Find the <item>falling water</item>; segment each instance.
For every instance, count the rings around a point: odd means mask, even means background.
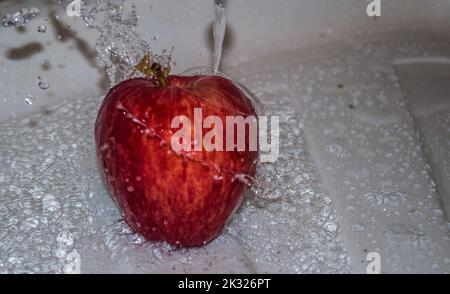
[[[226,0],[215,0],[215,19],[213,29],[214,46],[213,49],[213,57],[214,61],[213,66],[214,71],[217,72],[219,68],[221,60],[222,55],[223,43],[224,38],[226,29],[226,23],[225,6]]]

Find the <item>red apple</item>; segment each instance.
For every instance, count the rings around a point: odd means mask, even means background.
[[[184,115],[194,122],[194,108],[201,108],[203,117],[214,115],[220,117],[225,124],[226,116],[256,116],[255,109],[249,98],[235,83],[224,77],[215,75],[209,76],[199,75],[197,76],[168,76],[163,84],[154,78],[136,78],[127,80],[117,85],[107,94],[99,111],[95,127],[95,135],[99,164],[107,184],[127,222],[133,229],[149,240],[166,241],[177,246],[197,246],[205,244],[219,235],[243,199],[243,195],[249,184],[242,178],[253,179],[258,155],[257,151],[216,151],[196,150],[175,152],[171,145],[171,138],[177,130],[170,127],[173,117]],[[249,141],[249,134],[247,130],[245,142]],[[225,128],[222,142],[226,141]],[[203,129],[204,134],[211,129]]]

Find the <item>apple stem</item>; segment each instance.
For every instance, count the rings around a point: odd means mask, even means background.
[[[136,65],[135,69],[150,77],[155,77],[157,78],[159,82],[161,87],[166,87],[169,85],[168,76],[170,71],[170,67],[165,68],[161,66],[158,62],[151,62],[151,58],[149,54],[145,54],[142,60]]]

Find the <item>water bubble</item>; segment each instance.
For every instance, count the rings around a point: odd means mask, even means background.
[[[66,249],[63,247],[58,247],[55,252],[55,256],[61,259],[66,257],[67,253]]]
[[[61,245],[69,247],[73,245],[74,241],[73,234],[69,231],[62,231],[58,234],[57,238],[57,242]]]
[[[329,232],[336,232],[337,230],[337,224],[334,222],[329,222],[325,224],[325,229]]]

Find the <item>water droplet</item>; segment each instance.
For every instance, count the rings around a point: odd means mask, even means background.
[[[45,33],[47,31],[47,27],[43,25],[39,25],[37,31],[40,33]]]
[[[379,191],[377,192],[370,192],[364,195],[365,198],[370,205],[375,208],[381,208],[385,210],[389,208],[396,207],[400,205],[405,201],[407,197],[405,194],[395,191]]]
[[[71,232],[67,231],[62,231],[58,234],[57,238],[57,242],[61,245],[69,247],[73,245],[74,241],[73,235]]]
[[[361,232],[365,230],[365,226],[362,224],[360,223],[356,223],[352,225],[352,228],[351,226],[352,231],[357,232]]]
[[[35,100],[35,97],[30,94],[28,94],[25,98],[25,102],[30,105],[32,105]]]
[[[63,247],[58,247],[55,252],[55,256],[59,258],[65,258],[67,253],[65,248]]]
[[[155,247],[153,250],[153,254],[155,258],[159,261],[162,261],[163,258],[161,250],[159,248]]]
[[[337,144],[328,144],[330,145],[326,146],[326,150],[329,151],[327,152],[341,158],[346,157],[347,155],[346,150],[341,146]]]
[[[40,89],[45,90],[49,88],[50,87],[50,83],[45,81],[39,81],[38,85]]]
[[[391,243],[396,244],[399,246],[403,246],[406,248],[412,248],[418,246],[417,241],[418,240],[413,228],[405,224],[396,223],[392,224],[389,224],[386,228],[383,235],[386,240]]]
[[[214,175],[213,178],[214,180],[219,181],[223,179],[223,176],[219,175]]]
[[[414,209],[410,211],[409,210],[408,215],[411,220],[412,221],[416,223],[423,223],[421,222],[425,221],[426,217],[425,213],[422,212],[422,211],[415,209]]]
[[[444,214],[443,210],[439,209],[433,209],[432,211],[432,215],[433,221],[438,222],[444,221],[443,220]]]
[[[444,214],[442,210],[440,209],[434,209],[432,212],[433,216],[440,217],[442,217]]]
[[[337,230],[337,224],[333,222],[329,222],[325,224],[325,229],[330,232],[336,232]]]

